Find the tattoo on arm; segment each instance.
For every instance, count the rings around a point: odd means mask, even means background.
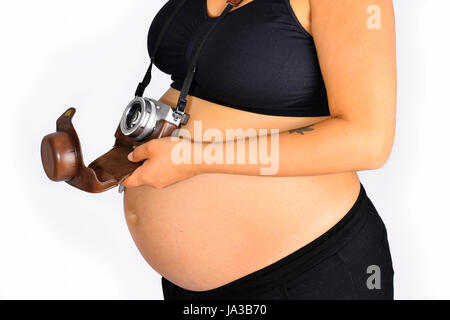
[[[310,126],[303,127],[296,129],[290,130],[289,132],[290,134],[297,133],[303,135],[304,135],[305,132],[312,131],[315,129],[311,128],[313,125],[308,125]]]

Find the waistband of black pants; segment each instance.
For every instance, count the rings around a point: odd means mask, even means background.
[[[217,288],[205,291],[190,291],[177,286],[164,278],[162,278],[163,283],[170,286],[171,290],[175,290],[194,299],[229,297],[238,292],[257,292],[261,290],[269,290],[274,287],[279,286],[293,277],[305,272],[336,253],[355,237],[364,226],[369,214],[369,207],[373,205],[368,197],[362,184],[360,182],[360,191],[357,200],[345,216],[335,225],[321,236],[289,255],[259,270]]]

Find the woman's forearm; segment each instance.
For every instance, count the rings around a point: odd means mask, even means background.
[[[224,143],[202,143],[203,162],[196,164],[197,173],[220,173],[250,175],[297,176],[306,176],[375,169],[383,166],[389,156],[392,145],[388,135],[383,136],[383,131],[374,130],[338,117],[334,117],[310,126],[281,133],[277,137],[273,135],[266,138],[262,136],[245,139],[245,142],[232,141]],[[216,152],[211,151],[221,149],[224,157],[217,157],[220,161],[211,160]],[[264,154],[268,153],[268,157],[261,157],[260,150]],[[209,161],[205,161],[205,155],[209,155]],[[245,151],[243,154],[244,145],[239,143],[245,143]],[[258,150],[255,155],[255,145]]]

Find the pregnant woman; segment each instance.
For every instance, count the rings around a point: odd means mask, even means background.
[[[191,116],[186,128],[192,139],[158,139],[139,146],[129,157],[131,161],[147,160],[125,182],[124,206],[127,222],[135,243],[146,260],[162,277],[164,299],[392,299],[394,274],[385,227],[357,175],[357,171],[378,169],[389,159],[394,139],[396,112],[396,64],[394,19],[392,0],[244,0],[232,9],[210,35],[199,56],[197,71],[188,98],[186,111]],[[188,0],[177,13],[160,44],[154,64],[172,77],[171,86],[159,100],[169,105],[176,106],[189,65],[204,36],[226,6],[226,0]],[[214,149],[223,151],[231,161],[196,161],[180,164],[173,161],[172,150],[181,146],[194,155]],[[180,0],[169,0],[152,21],[148,39],[149,54],[153,57],[156,40],[169,16],[175,12]],[[253,142],[260,147],[265,142],[275,169],[269,174],[263,172],[269,165],[259,157],[254,162],[250,156]],[[243,144],[247,151],[243,157],[238,153]],[[238,133],[234,138],[227,137],[231,129]],[[273,134],[264,137],[262,128]],[[208,137],[207,132],[214,132],[215,139]]]

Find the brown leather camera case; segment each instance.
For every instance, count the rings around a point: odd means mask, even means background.
[[[160,121],[157,125],[155,132],[150,138],[145,141],[137,142],[123,135],[118,127],[115,134],[116,141],[112,149],[94,161],[87,168],[84,163],[79,139],[75,129],[72,123],[72,119],[76,111],[76,108],[70,108],[59,117],[56,123],[57,127],[57,131],[44,137],[41,144],[41,158],[44,169],[49,179],[53,181],[64,181],[73,186],[84,191],[92,193],[99,193],[115,187],[122,182],[136,170],[143,162],[135,163],[128,160],[127,155],[133,151],[136,146],[152,139],[170,136],[177,127],[175,125],[165,121]]]

